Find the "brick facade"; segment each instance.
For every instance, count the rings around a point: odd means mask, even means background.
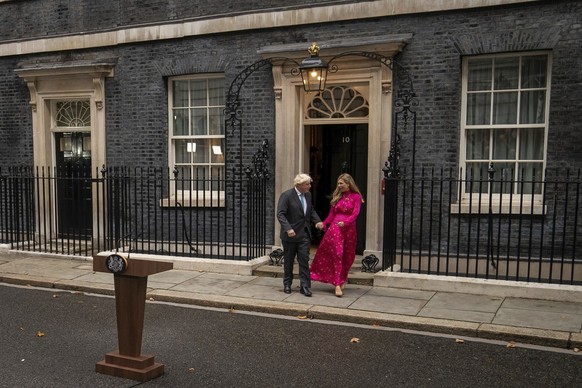
[[[26,85],[13,71],[19,67],[37,63],[65,63],[81,60],[116,59],[115,76],[106,79],[106,98],[107,163],[113,165],[142,166],[168,166],[167,78],[174,75],[198,73],[225,73],[227,86],[241,70],[260,59],[256,51],[265,46],[298,43],[337,41],[356,37],[362,39],[379,35],[409,33],[413,36],[396,60],[411,73],[419,101],[416,143],[416,163],[417,167],[457,168],[459,160],[459,126],[461,107],[461,64],[463,56],[518,51],[551,50],[553,57],[547,161],[549,168],[582,168],[582,24],[582,1],[551,0],[493,7],[433,13],[412,14],[258,30],[232,32],[69,51],[0,57],[0,166],[32,164],[32,126],[29,103],[30,96]],[[204,17],[219,13],[247,13],[253,10],[270,8],[283,9],[317,6],[328,1],[250,1],[222,2],[218,12],[213,2],[139,1],[111,1],[32,1],[0,3],[0,42],[65,34],[85,33],[181,19]],[[275,144],[273,93],[270,69],[263,69],[247,80],[242,95],[244,164],[248,162],[264,138]],[[411,165],[411,131],[402,133],[401,166]],[[237,134],[227,134],[228,163],[234,163],[238,156],[232,145],[238,145]],[[274,213],[274,198],[269,203],[269,212]],[[342,4],[363,2],[337,1]]]

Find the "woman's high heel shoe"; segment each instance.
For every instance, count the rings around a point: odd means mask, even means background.
[[[344,290],[346,286],[347,282],[347,281],[343,283],[340,285],[341,290]]]
[[[337,297],[341,297],[343,294],[341,287],[342,286],[336,286],[335,289],[335,294]]]

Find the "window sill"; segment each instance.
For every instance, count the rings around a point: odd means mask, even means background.
[[[539,203],[523,202],[524,203],[502,203],[504,204],[495,203],[491,204],[491,210],[493,215],[541,215],[545,215],[548,207]],[[485,215],[489,214],[489,203],[481,203],[475,202],[471,203],[467,202],[457,203],[451,204],[450,209],[451,214],[478,214]]]
[[[225,207],[225,195],[224,191],[199,191],[195,192],[190,192],[182,194],[178,193],[177,197],[173,195],[168,198],[164,198],[160,200],[160,207],[188,207],[193,208],[198,207],[221,208]]]

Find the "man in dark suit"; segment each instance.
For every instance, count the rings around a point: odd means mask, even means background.
[[[300,292],[304,295],[309,297],[313,294],[310,289],[311,285],[309,266],[309,252],[311,244],[311,223],[316,224],[316,228],[322,229],[323,225],[320,218],[313,208],[310,190],[312,181],[310,176],[306,174],[298,174],[294,180],[294,187],[282,193],[278,202],[277,217],[281,227],[280,236],[284,251],[284,292],[290,295],[293,278],[293,268],[295,255],[299,266]]]

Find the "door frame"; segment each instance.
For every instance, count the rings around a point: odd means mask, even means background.
[[[25,66],[15,71],[26,83],[30,93],[30,104],[32,116],[32,137],[34,166],[41,168],[52,169],[55,165],[55,151],[52,131],[54,110],[51,103],[56,100],[89,100],[91,113],[91,168],[92,174],[105,164],[106,159],[105,102],[105,78],[114,76],[114,63],[96,62],[79,64],[75,63],[55,67],[54,64]],[[37,242],[41,243],[52,236],[44,234],[43,225],[48,225],[48,211],[53,208],[53,204],[49,203],[46,194],[35,191],[39,198],[35,198],[35,202],[40,205],[37,216],[38,221],[36,235]],[[92,189],[93,237],[104,236],[104,225],[97,225],[96,209],[103,209],[103,199],[97,196],[96,191]],[[50,225],[53,231],[56,225]]]
[[[387,159],[391,143],[392,103],[392,72],[385,66],[373,60],[346,57],[339,64],[346,69],[333,74],[333,79],[328,79],[328,86],[341,85],[349,86],[366,84],[369,89],[368,101],[369,105],[368,130],[368,154],[366,236],[364,255],[372,254],[381,255],[383,244],[382,238],[383,234],[383,198],[381,194],[382,167]],[[295,174],[308,170],[309,149],[303,128],[306,123],[304,112],[306,93],[303,91],[301,77],[291,75],[291,70],[283,65],[273,65],[273,73],[275,93],[275,148],[277,152],[275,163],[275,205],[280,194],[291,187]],[[278,230],[275,227],[273,242],[279,242]]]

